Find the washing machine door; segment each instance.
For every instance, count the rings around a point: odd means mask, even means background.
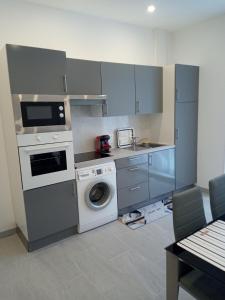
[[[111,201],[114,195],[115,191],[114,187],[109,184],[110,183],[105,182],[101,181],[103,182],[97,182],[93,184],[90,186],[89,187],[86,192],[86,202],[90,209],[99,210],[105,208]]]

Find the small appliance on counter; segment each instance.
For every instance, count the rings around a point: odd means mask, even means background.
[[[96,139],[96,153],[99,153],[104,155],[105,154],[110,153],[110,151],[111,145],[109,144],[110,136],[108,135],[100,135],[102,136],[97,136]]]
[[[126,148],[132,146],[133,142],[134,134],[134,129],[132,128],[123,128],[121,129],[117,129],[117,144],[118,148]]]

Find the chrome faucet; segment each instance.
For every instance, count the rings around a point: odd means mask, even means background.
[[[137,141],[138,137],[132,136],[132,144],[134,151],[137,145]]]

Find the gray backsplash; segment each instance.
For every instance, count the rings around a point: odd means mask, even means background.
[[[142,138],[151,138],[151,132],[150,128],[151,120],[151,115],[130,116],[110,117],[93,117],[92,114],[91,107],[86,106],[84,107],[71,107],[72,123],[73,132],[74,148],[75,153],[78,153],[92,151],[95,149],[95,137],[99,135],[108,134],[111,136],[110,143],[113,149],[117,146],[116,137],[116,129],[121,128],[130,127],[134,128],[136,136]]]

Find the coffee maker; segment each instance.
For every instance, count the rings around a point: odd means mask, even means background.
[[[110,136],[108,135],[100,135],[102,136],[97,136],[96,139],[96,152],[102,155],[109,153],[110,153],[110,151],[111,145],[109,144]]]

